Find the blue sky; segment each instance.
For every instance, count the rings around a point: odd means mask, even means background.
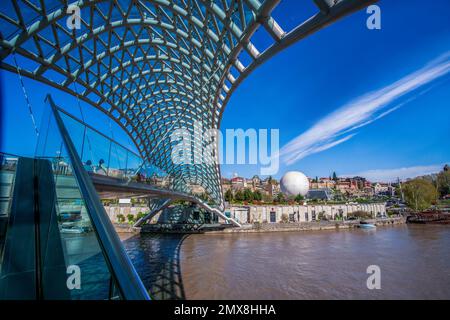
[[[379,119],[330,141],[348,140],[324,151],[310,154],[296,161],[287,163],[281,158],[279,177],[287,170],[301,170],[309,176],[329,176],[334,170],[340,175],[362,174],[374,180],[410,176],[434,171],[450,160],[450,149],[447,144],[450,137],[450,79],[447,66],[449,59],[443,56],[450,51],[450,22],[446,13],[450,8],[450,1],[380,1],[382,30],[368,30],[365,25],[368,15],[363,11],[348,17],[302,41],[278,55],[251,75],[235,93],[224,114],[222,128],[280,128],[280,146],[285,146],[297,137],[305,138],[307,133],[323,133],[338,120],[349,120],[342,111],[333,118],[332,114],[371,92],[385,93],[384,90],[404,84],[408,76],[418,77],[428,70],[423,68],[440,57],[444,72],[433,81],[421,82],[412,90],[407,90],[365,120],[371,120],[399,105],[398,109]],[[244,176],[250,176],[259,169],[255,166],[228,166],[222,166],[222,175],[229,176],[235,172]],[[294,12],[295,0],[284,3],[286,12]],[[315,147],[326,146],[324,141],[311,139],[313,144],[319,142]],[[292,156],[296,152],[289,152],[286,157]],[[316,125],[318,130],[311,131]]]
[[[450,162],[450,150],[448,143],[450,136],[450,73],[448,68],[450,47],[450,23],[448,17],[450,2],[446,0],[423,1],[392,0],[380,1],[382,30],[367,30],[366,25],[367,14],[363,11],[356,13],[301,41],[273,58],[250,75],[235,92],[223,115],[222,130],[229,128],[280,129],[281,165],[278,178],[287,170],[300,170],[311,176],[329,176],[334,170],[339,175],[361,174],[373,180],[388,180],[399,176],[403,178],[436,171],[444,164]],[[35,140],[34,131],[17,76],[1,71],[3,113],[2,118],[2,151],[24,155],[33,155]],[[75,98],[25,78],[25,83],[38,124],[42,113],[45,94],[51,92],[57,104],[63,102],[69,111],[80,117]],[[295,0],[283,0],[273,15],[285,30],[289,30],[297,24],[312,15],[316,10],[312,3]],[[89,123],[108,132],[111,121],[87,104],[81,103]],[[260,172],[258,166],[246,165],[222,165],[222,174],[229,177],[234,173],[249,177]],[[111,123],[117,140],[132,147],[128,138],[115,124]],[[254,40],[259,48],[267,44],[265,31],[259,31]]]

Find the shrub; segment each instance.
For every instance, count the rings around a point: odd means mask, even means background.
[[[289,216],[287,214],[283,213],[281,216],[281,222],[284,223],[289,223]]]
[[[128,214],[127,217],[127,219],[129,223],[133,223],[135,219],[134,215],[130,214]]]
[[[293,199],[298,203],[303,203],[304,199],[305,200],[304,196],[303,196],[300,194],[299,194]]]
[[[145,216],[146,214],[142,212],[139,212],[136,216],[136,220],[139,220]]]
[[[121,223],[125,222],[125,216],[122,214],[118,214],[117,216],[117,220],[120,224]]]

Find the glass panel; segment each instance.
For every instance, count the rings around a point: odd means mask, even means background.
[[[69,132],[81,159],[85,169],[92,174],[106,175],[115,178],[150,184],[157,187],[168,189],[174,189],[173,179],[165,172],[153,165],[144,164],[142,158],[137,154],[99,132],[91,128],[79,120],[61,112],[59,112]]]
[[[86,137],[84,143],[83,156],[82,160],[83,164],[91,167],[91,170],[88,170],[100,175],[107,175],[108,173],[109,160],[110,154],[111,142],[98,133],[94,131],[87,127],[86,133]]]
[[[61,114],[61,116],[67,129],[70,133],[70,137],[77,150],[77,151],[80,156],[80,158],[83,158],[82,151],[83,153],[85,140],[86,131],[84,126],[81,126],[79,122],[72,118],[63,114]]]
[[[58,229],[59,244],[61,248],[65,267],[69,271],[69,275],[75,275],[67,286],[70,299],[104,299],[117,298],[117,291],[114,287],[115,282],[99,243],[82,194],[72,168],[71,162],[51,111],[47,109],[47,113],[44,117],[41,128],[36,157],[42,159],[50,160],[52,170],[56,195],[55,212]],[[44,277],[46,268],[50,268],[57,254],[54,249],[55,246],[46,246],[41,253]],[[41,242],[52,241],[44,238],[48,234],[41,234]],[[91,137],[98,140],[98,136],[91,133]],[[45,277],[43,286],[45,290]],[[78,147],[80,143],[74,143]],[[79,278],[76,277],[79,270]],[[78,133],[83,131],[78,129]],[[40,180],[46,178],[42,176]],[[46,293],[44,289],[44,298]]]
[[[2,153],[0,153],[0,274],[3,260],[3,249],[4,247],[9,217],[10,213],[10,208],[13,190],[14,181],[17,163],[18,159],[17,157]]]
[[[110,160],[108,172],[108,176],[119,178],[125,178],[127,172],[128,158],[128,151],[117,144],[113,142],[111,145]]]

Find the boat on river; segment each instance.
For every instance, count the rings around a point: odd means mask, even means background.
[[[359,228],[366,229],[371,229],[376,228],[376,225],[365,221],[361,221],[359,225],[358,226]]]

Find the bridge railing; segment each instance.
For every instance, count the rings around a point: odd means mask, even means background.
[[[57,108],[65,125],[70,133],[71,138],[74,144],[86,171],[93,174],[102,175],[127,181],[143,182],[158,187],[168,189],[172,189],[173,185],[173,179],[167,173],[155,166],[145,162],[139,154],[98,130],[89,125],[61,108]]]
[[[138,153],[120,143],[61,108],[56,107],[68,131],[85,170],[91,174],[101,175],[118,179],[124,182],[138,182],[147,184],[160,189],[180,192],[186,195],[199,198],[198,194],[194,193],[192,189],[178,185],[176,181],[169,175],[165,172],[157,167],[145,162]],[[208,201],[203,201],[199,199],[201,203],[206,205],[213,210],[216,206]]]
[[[83,165],[78,151],[68,131],[74,128],[67,128],[58,109],[49,95],[47,101],[47,107],[42,121],[39,140],[36,150],[36,158],[50,162],[54,181],[54,191],[47,190],[55,193],[55,218],[58,225],[59,235],[64,253],[64,262],[67,267],[75,266],[79,268],[81,275],[81,289],[70,291],[68,299],[149,299],[148,294],[126,253],[121,242],[102,205],[90,178]],[[42,252],[42,263],[45,268],[45,259],[51,259],[52,251]]]
[[[103,133],[61,108],[57,107],[63,121],[68,130],[85,170],[91,174],[101,175],[122,180],[124,182],[138,182],[148,184],[154,187],[166,190],[172,190],[184,193],[193,196],[199,196],[188,187],[184,187],[184,184],[178,184],[169,174],[155,166],[145,162],[139,154]]]
[[[168,179],[168,175],[160,169],[145,162],[139,154],[96,129],[61,108],[57,108],[65,125],[70,133],[71,138],[74,144],[86,171],[96,174],[125,180],[138,181],[144,181],[148,183],[161,184]]]

